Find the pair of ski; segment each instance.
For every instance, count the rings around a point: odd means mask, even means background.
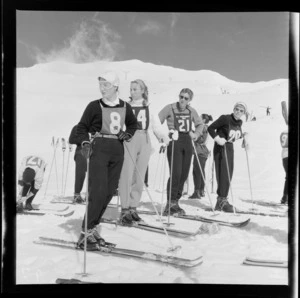
[[[156,253],[130,249],[120,248],[114,243],[106,242],[105,245],[100,247],[100,250],[92,250],[87,252],[94,253],[104,255],[111,255],[127,257],[132,257],[152,261],[165,263],[177,266],[188,267],[193,267],[202,263],[203,260],[201,255],[195,258],[191,259],[178,257],[173,255],[167,255]],[[39,237],[34,243],[42,245],[46,245],[68,249],[77,250],[83,250],[77,247],[77,243],[73,241],[69,241],[61,239],[52,238],[44,237]]]
[[[35,208],[31,210],[24,209],[22,212],[18,212],[17,214],[24,215],[35,215],[40,216],[49,215],[54,215],[64,217],[68,217],[74,214],[75,211],[73,210],[69,210],[69,206],[66,207],[66,208],[55,210],[56,209],[39,208]]]
[[[246,218],[241,219],[232,217],[231,219],[223,220],[217,217],[221,217],[219,213],[214,214],[216,215],[212,215],[207,217],[202,215],[203,216],[197,215],[183,215],[173,214],[174,217],[184,219],[198,221],[209,223],[216,223],[220,225],[228,226],[233,227],[243,227],[247,225],[250,221],[250,218]],[[140,214],[155,215],[157,214],[153,211],[138,210],[139,215]]]
[[[118,222],[118,220],[112,220],[103,218],[102,217],[101,222],[111,224],[122,227],[132,227],[144,230],[160,233],[164,234],[166,230],[170,236],[178,237],[183,238],[192,237],[197,235],[201,233],[201,225],[198,230],[194,232],[185,231],[166,227],[164,228],[161,226],[152,225],[147,223],[143,221],[139,222],[135,222],[131,225],[123,225]]]

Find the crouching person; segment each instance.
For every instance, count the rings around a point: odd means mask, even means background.
[[[17,208],[17,212],[21,212],[25,209],[28,210],[32,210],[33,208],[31,204],[37,193],[41,187],[43,182],[44,175],[46,167],[46,162],[40,157],[33,155],[23,158],[18,174],[18,187]]]

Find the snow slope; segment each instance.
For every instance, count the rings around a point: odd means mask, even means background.
[[[215,120],[222,114],[231,114],[235,101],[244,101],[258,120],[243,123],[243,130],[250,132],[250,150],[248,155],[253,198],[251,196],[246,155],[241,146],[241,141],[235,142],[235,168],[232,184],[232,196],[228,197],[238,207],[251,208],[251,198],[261,204],[255,206],[259,212],[269,210],[262,202],[279,202],[282,195],[285,174],[282,166],[279,136],[282,131],[287,129],[281,114],[281,100],[288,100],[288,81],[284,79],[267,82],[248,83],[232,81],[210,70],[190,71],[132,60],[120,62],[99,62],[83,64],[75,64],[58,62],[36,65],[30,68],[17,69],[17,164],[19,168],[22,158],[28,154],[36,154],[45,158],[48,164],[43,186],[33,203],[60,209],[65,205],[49,203],[53,197],[62,194],[62,179],[67,179],[65,196],[72,196],[75,172],[75,164],[73,160],[74,148],[71,153],[67,150],[63,153],[59,144],[56,154],[56,162],[50,174],[50,167],[53,155],[52,137],[68,139],[72,127],[77,124],[86,106],[90,101],[100,97],[97,81],[98,74],[105,69],[117,70],[121,79],[120,98],[128,100],[130,81],[137,78],[144,79],[149,88],[152,109],[157,112],[167,104],[177,101],[180,90],[185,87],[191,88],[195,94],[191,105],[200,113],[210,113]],[[67,218],[52,215],[38,216],[17,215],[17,284],[54,284],[57,277],[70,278],[79,278],[83,280],[110,283],[187,283],[230,284],[273,284],[286,285],[288,281],[288,270],[283,268],[269,268],[241,265],[245,256],[262,257],[287,260],[288,242],[288,217],[282,217],[249,215],[251,222],[243,229],[220,226],[220,231],[213,235],[203,234],[190,239],[181,239],[132,228],[117,227],[107,224],[101,225],[101,234],[107,241],[116,242],[121,247],[139,249],[166,254],[169,247],[173,245],[181,245],[180,256],[203,255],[203,264],[193,268],[185,269],[159,263],[87,253],[87,277],[82,277],[84,254],[80,251],[74,251],[38,245],[32,242],[39,236],[54,237],[77,241],[86,207],[74,205],[75,214]],[[168,168],[163,178],[163,156],[158,154],[159,144],[152,136],[153,153],[149,164],[149,191],[151,198],[144,191],[141,202],[141,208],[152,209],[151,199],[159,209],[166,200],[163,183],[168,177]],[[201,208],[210,205],[210,199],[215,205],[216,196],[208,182],[206,197],[200,200],[189,200],[186,196],[181,199],[180,204],[188,214],[209,214]],[[176,228],[194,231],[200,226],[201,222],[170,218]],[[212,158],[208,158],[206,169],[207,181],[211,179]],[[158,224],[155,216],[143,215],[144,220]],[[194,190],[191,172],[189,178],[189,195]],[[281,205],[271,209],[284,214],[285,210]],[[271,116],[267,117],[265,113],[265,106],[271,106]],[[214,142],[209,138],[208,146],[211,150]],[[49,183],[46,191],[46,183],[49,178]]]

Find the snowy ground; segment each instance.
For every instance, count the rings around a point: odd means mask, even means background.
[[[128,80],[123,80],[120,98],[128,99],[129,81],[135,78],[145,79],[149,86],[153,110],[159,110],[166,104],[177,101],[177,95],[182,87],[189,87],[196,93],[192,105],[199,113],[210,113],[215,119],[221,115],[231,113],[234,102],[241,100],[246,102],[250,110],[256,115],[257,121],[243,123],[243,130],[250,132],[250,143],[249,160],[252,191],[252,199],[250,189],[246,155],[239,140],[235,145],[235,166],[232,188],[233,199],[229,193],[230,200],[238,207],[252,208],[251,199],[257,201],[257,211],[270,211],[285,214],[285,207],[265,207],[263,202],[279,202],[282,195],[285,174],[282,166],[279,136],[286,127],[282,118],[280,102],[287,99],[287,80],[281,80],[251,84],[233,82],[219,75],[211,76],[210,72],[204,73],[205,82],[201,81],[203,74],[199,73],[161,67],[135,61],[113,62],[109,64],[61,64],[37,65],[31,68],[17,70],[17,168],[22,158],[28,154],[37,154],[47,159],[48,165],[43,186],[33,203],[54,208],[62,208],[66,205],[50,203],[54,196],[62,194],[62,185],[66,185],[65,196],[72,196],[73,192],[75,164],[73,160],[74,148],[70,154],[67,149],[63,154],[60,144],[56,153],[56,161],[50,173],[53,151],[51,144],[52,137],[68,139],[71,129],[79,120],[85,107],[89,101],[99,98],[96,78],[100,68],[105,66],[121,72],[127,70]],[[115,242],[121,247],[136,249],[166,254],[170,246],[181,245],[181,250],[177,252],[178,256],[203,255],[203,264],[189,269],[148,261],[87,253],[87,271],[89,275],[84,277],[79,274],[83,272],[84,252],[44,246],[32,242],[40,236],[54,237],[76,241],[80,232],[82,219],[85,211],[85,205],[70,205],[76,212],[70,217],[60,217],[48,214],[44,216],[17,215],[17,284],[54,284],[57,277],[68,278],[77,278],[87,281],[110,283],[194,283],[217,284],[255,284],[288,285],[288,269],[282,268],[248,266],[241,264],[246,256],[282,260],[288,260],[288,217],[281,217],[249,215],[251,222],[245,228],[220,227],[219,233],[198,235],[192,239],[183,239],[131,228],[117,227],[107,224],[101,224],[101,234],[107,241]],[[153,139],[154,152],[149,163],[149,191],[151,199],[144,191],[141,202],[141,208],[153,209],[151,198],[159,209],[166,200],[166,194],[162,195],[163,181],[167,182],[168,172],[167,167],[163,178],[163,156],[158,154],[159,143]],[[200,200],[189,200],[186,195],[180,200],[180,204],[187,214],[209,214],[200,207],[210,205],[210,198],[215,205],[216,196],[209,182],[206,197]],[[171,218],[174,228],[190,231],[196,231],[202,222]],[[210,182],[212,158],[208,158],[206,170],[207,181]],[[146,221],[158,224],[156,216],[141,215]],[[272,106],[271,116],[266,118],[264,106]],[[230,94],[220,94],[220,86],[234,91]],[[193,190],[192,176],[190,172],[189,181],[189,195]],[[212,149],[213,143],[209,138],[208,148]],[[183,76],[186,81],[179,81]]]

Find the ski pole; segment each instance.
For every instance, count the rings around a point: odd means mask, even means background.
[[[147,187],[145,187],[144,179],[143,178],[130,152],[130,151],[127,146],[125,142],[123,143],[134,165],[139,177],[144,185],[145,188],[148,195],[150,199],[156,214],[158,217],[159,219],[159,214],[157,209],[154,203],[150,193]],[[171,240],[165,227],[162,224],[162,227],[171,246],[168,250],[169,251],[174,251],[182,247],[178,246],[176,246],[175,248]]]
[[[59,197],[59,187],[58,180],[57,165],[56,160],[56,156],[55,154],[54,164],[55,162],[56,176],[57,191],[57,197]],[[56,150],[59,144],[59,138],[58,137],[56,144],[56,146],[55,150]]]
[[[248,153],[248,151],[245,145],[246,158],[247,162],[248,176],[249,180],[250,192],[252,204],[252,209],[254,209],[253,203],[254,204],[253,200],[252,187],[251,181],[250,168]]]
[[[156,186],[156,182],[157,174],[160,162],[161,156],[161,151],[160,149],[159,154],[158,161],[156,169],[154,182],[153,187],[155,190]]]
[[[66,145],[65,139],[63,137],[62,140],[62,147],[63,155],[62,170],[62,183],[61,194],[63,198],[64,187],[63,189],[64,185],[64,160]]]
[[[162,220],[163,208],[163,197],[164,191],[165,179],[165,175],[166,161],[167,157],[166,153],[167,155],[165,148],[163,152],[164,153],[163,164],[163,185],[162,189],[161,204],[161,210],[160,217]]]
[[[211,193],[215,192],[214,191],[214,166],[215,168],[214,162],[214,158],[212,161],[212,174],[211,189]]]
[[[46,185],[44,196],[44,200],[46,195],[46,194],[48,186],[48,185],[52,171],[53,164],[55,159],[56,150],[57,146],[55,148],[55,144],[54,137],[52,137],[52,141],[51,146],[53,146],[54,151],[53,152],[53,156],[50,168],[48,179]]]
[[[68,169],[69,163],[70,153],[72,150],[72,146],[69,142],[69,149],[68,153],[67,166],[66,170],[65,183],[63,194],[63,196],[65,196],[66,186],[67,181]]]
[[[229,168],[227,155],[226,144],[224,144],[225,159],[226,163],[227,171],[229,182],[229,186],[231,194],[233,205],[234,214],[236,215],[236,209],[235,211],[234,201],[232,189],[230,178]]]
[[[194,142],[191,138],[191,140],[192,144],[197,162],[200,169],[200,172],[202,176],[203,180],[204,181],[205,181],[205,188],[210,202],[213,213],[215,214],[215,212],[212,202],[209,192],[207,184],[205,180],[205,178],[203,171],[201,167],[199,159],[197,153]]]
[[[171,198],[172,184],[173,168],[174,152],[174,141],[172,138],[172,143],[171,160],[170,172],[170,176],[169,183],[170,181],[169,190],[169,196],[168,200],[169,204],[168,209],[168,223],[166,224],[170,225],[170,212]]]
[[[88,212],[88,207],[89,195],[89,191],[88,186],[89,188],[89,166],[90,158],[89,153],[87,157],[87,165],[86,182],[86,205],[85,222],[85,229],[84,246],[84,265],[83,274],[86,275],[86,261],[87,243],[87,230]]]

